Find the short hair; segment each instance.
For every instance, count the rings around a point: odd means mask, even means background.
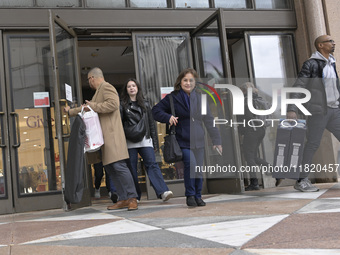
[[[315,48],[318,50],[319,49],[318,44],[323,42],[321,41],[324,41],[324,37],[328,35],[322,35],[320,36],[319,36],[315,39],[314,44]]]
[[[103,73],[101,69],[97,67],[93,67],[95,68],[92,68],[89,72],[90,75],[95,77],[98,78],[104,78],[104,77]]]

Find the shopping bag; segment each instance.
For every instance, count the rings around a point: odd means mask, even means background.
[[[84,111],[84,106],[82,109],[80,113],[79,114],[82,118],[85,124],[86,128],[86,136],[85,141],[84,152],[93,152],[99,150],[104,143],[104,141],[102,131],[98,114],[94,111],[92,109],[90,106],[86,106],[91,110],[87,112]]]

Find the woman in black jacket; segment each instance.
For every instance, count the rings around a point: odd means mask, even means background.
[[[157,197],[166,201],[173,197],[173,193],[168,188],[164,181],[161,171],[155,158],[155,151],[158,147],[158,142],[156,130],[149,103],[144,99],[141,86],[139,82],[136,79],[130,78],[123,87],[121,95],[121,112],[123,125],[127,142],[128,150],[135,183],[138,187],[138,175],[137,172],[138,152],[143,159],[150,182],[156,193]],[[138,199],[140,200],[140,190],[137,186]]]

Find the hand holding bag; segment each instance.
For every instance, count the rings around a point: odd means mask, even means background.
[[[100,123],[98,114],[94,111],[92,109],[90,106],[86,106],[91,110],[87,112],[84,111],[84,107],[82,107],[82,109],[80,113],[79,114],[83,120],[85,124],[86,128],[86,134],[84,150],[86,152],[94,152],[100,149],[104,142],[102,131]]]
[[[173,124],[170,129],[170,131],[169,135],[165,136],[164,139],[164,148],[163,153],[164,161],[168,163],[174,163],[182,160],[182,151],[177,141],[176,136],[175,126]],[[175,113],[173,101],[172,94],[169,95],[171,110],[171,114],[175,117]]]

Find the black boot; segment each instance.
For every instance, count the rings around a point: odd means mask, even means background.
[[[250,178],[250,185],[245,188],[245,191],[259,190],[260,189],[258,183],[258,179],[256,178]]]

